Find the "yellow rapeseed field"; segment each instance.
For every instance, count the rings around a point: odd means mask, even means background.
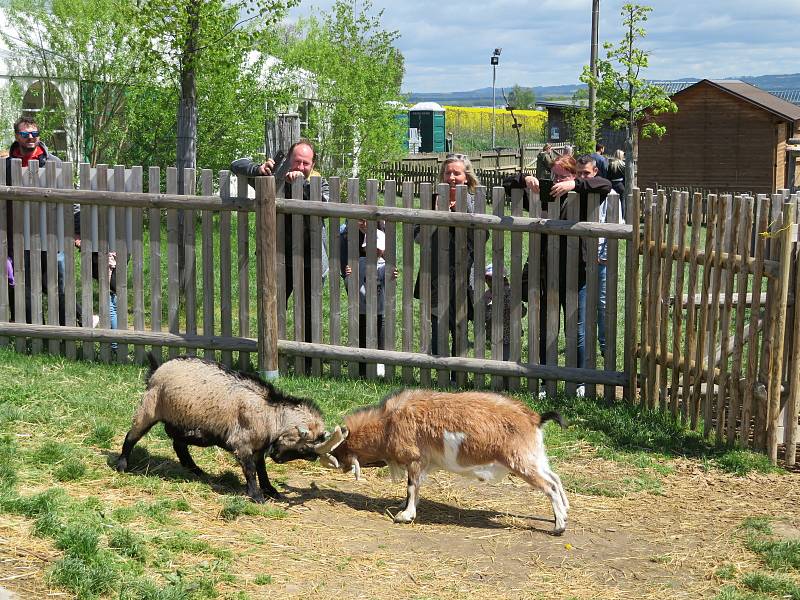
[[[478,107],[444,106],[446,113],[446,129],[456,136],[485,134],[491,132],[492,122],[492,107]],[[540,136],[547,118],[547,111],[525,110],[515,110],[514,114],[522,127],[521,133],[524,141]],[[495,112],[496,120],[496,133],[498,137],[516,136],[512,126],[514,122],[509,111],[502,107],[498,107]]]

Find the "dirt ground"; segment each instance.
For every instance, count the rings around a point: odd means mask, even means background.
[[[775,520],[775,528],[783,537],[800,538],[800,474],[752,475],[742,478],[703,468],[699,462],[679,459],[671,462],[674,471],[661,479],[661,493],[633,492],[615,498],[568,492],[571,505],[567,532],[561,537],[551,536],[552,516],[548,500],[513,477],[494,484],[482,484],[442,473],[432,475],[423,487],[416,523],[396,526],[390,518],[404,499],[405,485],[376,470],[365,470],[366,481],[355,482],[351,475],[330,473],[315,466],[293,465],[285,470],[288,517],[280,520],[244,516],[229,524],[214,514],[183,513],[187,529],[201,531],[204,541],[234,551],[236,581],[218,588],[222,597],[232,597],[236,591],[246,591],[250,598],[267,597],[318,599],[587,598],[712,598],[722,584],[713,577],[716,570],[729,564],[742,573],[760,568],[757,558],[745,549],[739,526],[746,517],[766,516]],[[42,575],[47,565],[59,557],[57,550],[42,550],[42,540],[32,541],[27,520],[0,514],[0,585],[17,592],[20,598],[69,597],[47,587]],[[556,468],[562,477],[624,482],[631,474],[616,462],[591,458],[570,461]],[[131,491],[111,485],[91,492],[112,505],[136,502]],[[257,576],[271,574],[271,583],[256,584]]]

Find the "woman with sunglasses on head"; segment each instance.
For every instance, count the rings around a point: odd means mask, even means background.
[[[472,230],[466,230],[466,248],[456,248],[455,228],[440,229],[447,234],[449,243],[449,270],[450,274],[449,289],[448,329],[452,338],[450,356],[456,356],[456,293],[460,297],[466,296],[468,321],[473,318],[473,304],[472,300],[474,281],[473,267],[474,257],[474,236]],[[474,195],[479,183],[468,157],[462,154],[447,154],[440,168],[439,177],[440,183],[446,183],[450,185],[448,201],[450,212],[457,211],[457,186],[466,184],[467,190],[465,209],[467,213],[474,213]],[[438,238],[440,228],[436,228],[431,235],[429,242],[431,249],[430,271],[431,275],[431,354],[438,355],[443,349],[438,348],[438,329],[439,325],[438,304]],[[466,290],[456,290],[456,280],[454,275],[456,266],[456,256],[466,253],[468,278]],[[418,273],[414,296],[419,299],[420,278]],[[420,228],[417,224],[415,228],[415,241],[420,242]],[[434,194],[432,208],[436,208],[439,194]]]

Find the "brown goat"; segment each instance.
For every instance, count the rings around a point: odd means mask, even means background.
[[[421,481],[428,472],[441,469],[486,481],[501,477],[512,472],[545,494],[551,501],[555,518],[554,533],[561,534],[565,529],[569,504],[559,477],[550,469],[540,425],[548,420],[555,420],[564,427],[560,415],[554,411],[540,415],[515,400],[498,394],[479,392],[448,393],[426,390],[404,390],[387,397],[378,405],[361,409],[345,417],[346,439],[331,452],[344,472],[352,468],[358,477],[360,467],[388,465],[394,475],[406,470],[408,483],[407,497],[404,509],[393,517],[396,522],[410,522],[415,519]]]

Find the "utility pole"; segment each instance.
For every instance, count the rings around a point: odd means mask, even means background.
[[[599,31],[599,8],[600,0],[592,0],[592,21],[591,42],[590,65],[591,74],[595,79],[597,76],[597,62]],[[595,107],[596,99],[596,90],[594,84],[589,84],[589,105],[591,128],[591,135],[593,142],[597,142],[596,135],[597,126],[596,121],[596,111]]]
[[[491,57],[490,58],[490,63],[493,68],[493,74],[492,91],[493,95],[492,114],[492,136],[491,140],[493,151],[496,147],[496,119],[495,115],[496,107],[496,95],[495,91],[496,75],[496,68],[499,63],[499,59],[502,49],[500,48],[495,48]]]

